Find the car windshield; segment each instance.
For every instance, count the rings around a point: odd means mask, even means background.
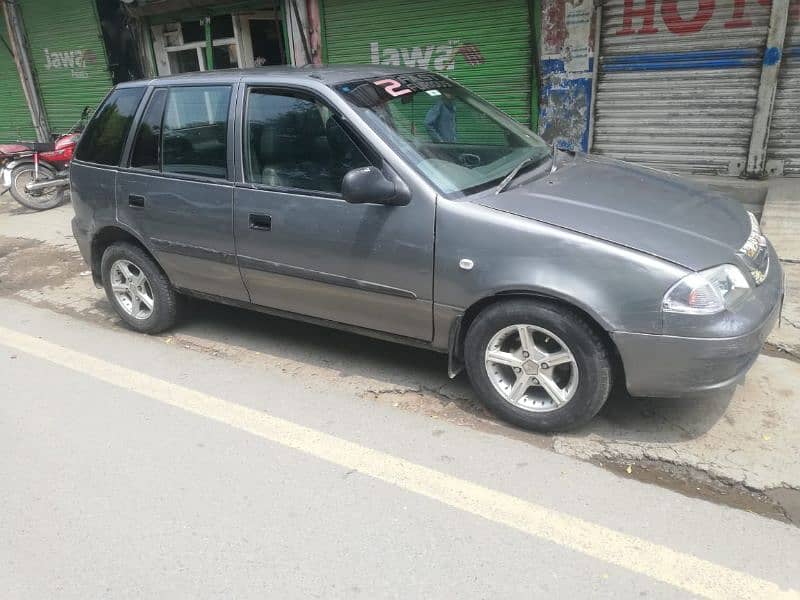
[[[405,158],[443,194],[449,197],[457,197],[477,192],[496,185],[524,160],[532,167],[547,161],[551,149],[542,139],[469,91],[448,79],[433,73],[419,72],[347,82],[334,87],[349,102],[371,128]]]

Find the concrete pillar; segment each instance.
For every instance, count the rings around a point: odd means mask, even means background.
[[[769,28],[764,54],[760,81],[745,174],[750,177],[763,177],[766,172],[767,147],[777,85],[788,18],[790,0],[773,0],[772,4]]]

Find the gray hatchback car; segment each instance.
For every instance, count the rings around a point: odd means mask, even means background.
[[[589,421],[603,405],[616,382],[636,396],[676,396],[730,386],[750,368],[778,317],[784,290],[780,263],[755,218],[731,198],[668,174],[596,156],[552,149],[536,135],[451,80],[426,71],[361,67],[285,68],[201,73],[119,85],[108,95],[84,133],[71,168],[74,233],[84,257],[121,319],[134,330],[155,334],[173,325],[184,293],[448,353],[451,377],[464,366],[477,393],[489,408],[512,423],[536,430],[564,430]]]

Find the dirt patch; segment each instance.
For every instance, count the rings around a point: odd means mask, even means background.
[[[7,296],[14,295],[23,290],[36,289],[61,285],[86,269],[79,252],[72,252],[30,239],[0,237],[0,295]]]
[[[592,459],[592,463],[609,470],[622,477],[661,486],[689,497],[698,498],[757,514],[787,523],[800,524],[800,492],[787,488],[765,491],[750,489],[738,482],[721,480],[711,476],[708,472],[682,465],[677,465],[664,461],[647,460],[630,463],[606,457]],[[797,503],[793,508],[791,500]]]
[[[778,504],[782,509],[787,519],[795,525],[800,527],[800,489],[783,487],[766,490],[766,496]]]

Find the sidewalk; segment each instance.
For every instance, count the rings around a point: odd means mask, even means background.
[[[769,238],[781,258],[786,278],[786,291],[781,323],[781,327],[774,330],[767,342],[800,361],[800,178],[784,178],[771,181],[769,187],[761,220],[762,229]]]

